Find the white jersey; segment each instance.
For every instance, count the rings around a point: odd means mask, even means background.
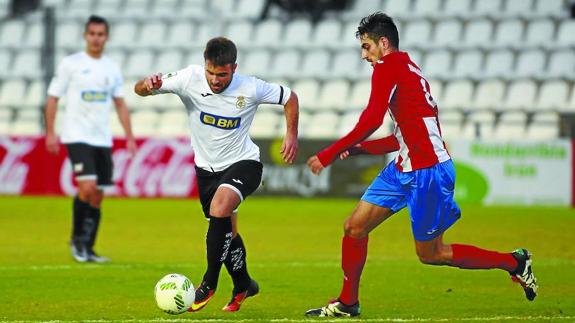
[[[112,98],[123,97],[122,87],[123,81],[120,69],[107,55],[97,59],[91,57],[85,52],[78,53],[65,57],[60,64],[48,88],[48,95],[60,98],[65,95],[67,100],[64,121],[64,126],[61,136],[62,143],[84,143],[95,146],[112,147],[112,137],[110,123],[110,111],[113,103]]]
[[[163,76],[161,89],[153,90],[153,94],[168,93],[173,93],[178,95],[187,109],[191,131],[191,144],[195,154],[195,162],[198,167],[210,171],[220,171],[241,160],[254,160],[259,161],[259,148],[254,144],[249,136],[249,129],[253,120],[258,105],[264,103],[285,105],[291,94],[291,90],[286,87],[264,81],[257,78],[236,73],[228,87],[221,93],[217,94],[212,92],[206,79],[204,67],[197,65],[191,65],[186,68]]]

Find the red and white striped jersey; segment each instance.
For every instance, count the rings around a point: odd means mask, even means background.
[[[392,137],[370,143],[385,145],[378,150],[386,152],[400,150],[396,160],[396,167],[401,171],[406,172],[429,167],[450,159],[449,155],[441,136],[437,106],[430,93],[430,86],[423,76],[419,67],[413,62],[405,52],[394,52],[385,56],[375,64],[371,84],[371,92],[368,105],[362,113],[357,124],[352,131],[330,146],[323,150],[317,155],[323,165],[327,167],[342,152],[365,139],[381,126],[384,116],[388,111],[394,122],[394,133]]]

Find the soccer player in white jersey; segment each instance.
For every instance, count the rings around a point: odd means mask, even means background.
[[[195,301],[189,311],[197,311],[203,308],[213,296],[217,286],[220,269],[224,263],[234,283],[232,298],[223,311],[238,311],[245,298],[258,294],[259,286],[248,274],[246,260],[246,249],[237,230],[237,210],[241,202],[257,189],[261,182],[262,165],[259,161],[259,149],[249,137],[249,129],[259,104],[264,103],[283,105],[287,124],[287,129],[281,149],[284,161],[291,164],[295,159],[297,151],[298,100],[296,94],[285,86],[266,82],[254,77],[235,74],[237,50],[233,42],[222,37],[209,40],[204,51],[205,66],[191,65],[179,71],[164,75],[156,74],[139,81],[135,86],[135,92],[142,96],[164,93],[173,93],[179,96],[187,110],[191,132],[191,144],[195,152],[196,172],[200,198],[205,216],[210,220],[206,237],[207,253],[207,269],[200,286],[196,289]]]
[[[109,116],[112,104],[115,104],[116,111],[127,138],[127,149],[132,156],[136,150],[136,144],[131,129],[129,111],[123,98],[122,87],[123,79],[119,68],[109,57],[102,55],[109,33],[109,25],[104,18],[91,15],[85,25],[84,38],[86,42],[85,50],[66,57],[61,61],[48,89],[48,96],[45,109],[46,125],[46,147],[48,151],[55,154],[59,153],[59,145],[54,126],[59,98],[65,96],[67,101],[64,117],[64,125],[60,140],[66,145],[78,188],[78,194],[74,197],[72,238],[70,243],[73,257],[79,262],[106,262],[110,259],[97,254],[93,251],[101,216],[100,207],[104,196],[103,188],[112,184],[113,163],[111,153],[112,139]]]

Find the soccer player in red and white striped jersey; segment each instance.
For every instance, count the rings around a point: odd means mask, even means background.
[[[434,265],[445,265],[467,269],[501,269],[510,273],[511,277],[522,285],[528,299],[533,300],[536,295],[537,284],[532,272],[530,253],[523,248],[510,253],[501,253],[461,244],[444,244],[443,233],[460,218],[461,212],[454,199],[455,169],[442,137],[437,105],[430,92],[430,87],[421,70],[406,52],[399,51],[399,38],[396,26],[389,16],[379,12],[361,19],[356,35],[361,42],[362,58],[373,65],[370,99],[355,127],[346,135],[308,160],[308,167],[317,175],[339,157],[343,159],[356,154],[385,154],[399,150],[397,156],[374,180],[362,197],[357,207],[344,224],[345,233],[342,243],[342,267],[344,274],[343,286],[339,297],[325,306],[307,311],[305,315],[328,317],[359,315],[360,311],[358,296],[360,276],[367,257],[368,233],[399,210],[408,207],[418,256],[422,263]],[[380,127],[387,112],[395,122],[393,135],[377,140],[363,141]]]

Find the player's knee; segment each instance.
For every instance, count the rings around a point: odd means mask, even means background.
[[[233,208],[226,204],[228,203],[215,201],[211,203],[210,208],[210,215],[214,217],[219,217],[219,218],[232,216]]]
[[[360,239],[366,237],[367,235],[366,229],[356,223],[355,223],[349,219],[344,222],[344,229],[345,235],[356,239]]]
[[[104,196],[103,192],[100,190],[96,190],[96,192],[91,196],[90,201],[90,205],[95,208],[100,208],[103,200]]]
[[[81,200],[86,201],[91,204],[96,199],[98,192],[98,190],[96,184],[90,184],[83,184],[79,186],[78,191],[78,196],[79,196]]]

